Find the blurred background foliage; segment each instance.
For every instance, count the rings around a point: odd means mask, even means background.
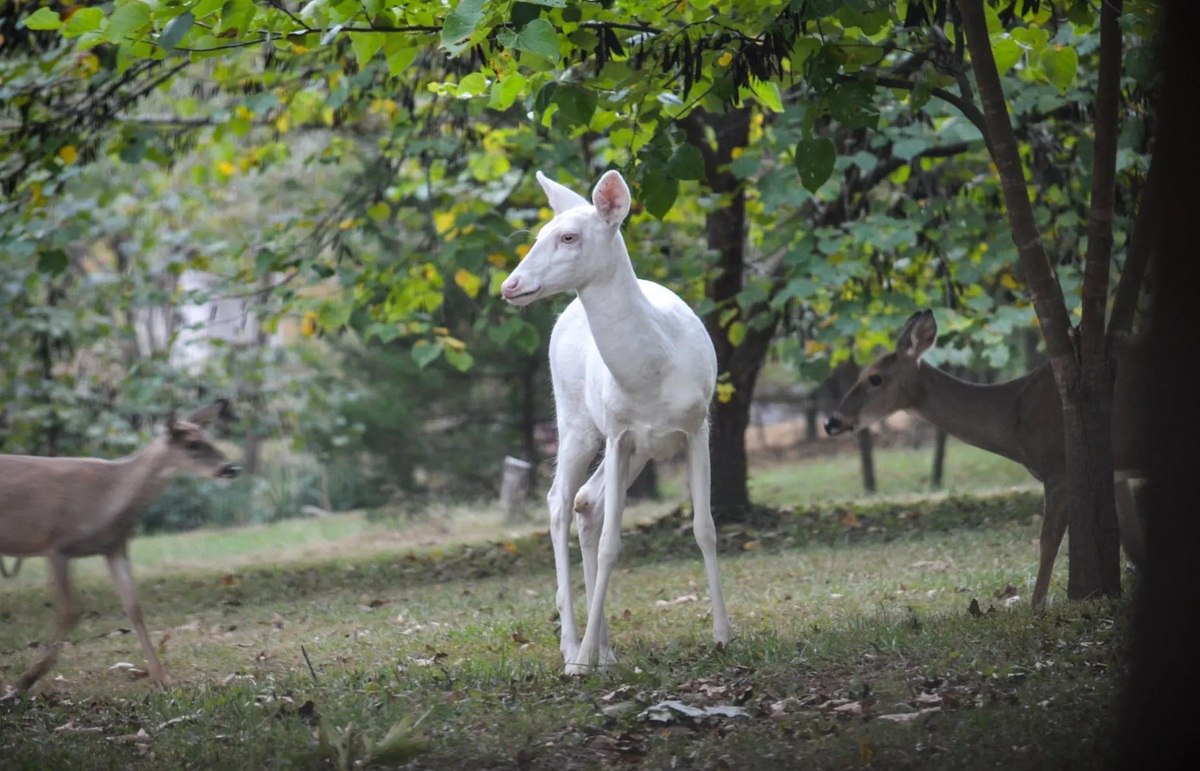
[[[0,31],[0,452],[118,456],[136,449],[166,413],[220,393],[234,398],[241,419],[224,439],[243,448],[251,475],[227,487],[180,482],[145,520],[149,529],[240,523],[436,496],[470,499],[495,495],[504,454],[544,463],[554,448],[541,427],[552,419],[544,346],[560,300],[513,312],[495,292],[550,214],[532,175],[539,168],[584,193],[606,167],[624,170],[638,202],[625,230],[638,274],[671,285],[703,315],[717,345],[722,373],[714,410],[717,499],[746,500],[744,431],[761,371],[816,391],[840,363],[889,347],[898,326],[915,308],[936,307],[943,340],[930,359],[996,377],[1018,374],[1037,358],[1038,336],[989,155],[953,3],[768,0],[662,4],[648,0],[481,2],[359,0],[179,0],[175,2],[14,0]],[[1040,227],[1068,302],[1077,307],[1090,177],[1098,11],[1092,2],[1020,0],[987,4],[992,47],[1005,84]],[[1113,274],[1121,270],[1133,206],[1144,184],[1154,127],[1153,3],[1127,2]]]

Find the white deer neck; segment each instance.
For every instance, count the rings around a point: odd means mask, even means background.
[[[627,390],[640,389],[660,371],[666,352],[659,314],[642,291],[619,233],[614,239],[614,250],[619,250],[614,269],[607,275],[590,281],[578,289],[578,295],[586,314],[591,333],[602,358],[616,381]]]

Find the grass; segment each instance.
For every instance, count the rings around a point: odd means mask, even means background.
[[[916,497],[919,486],[891,499],[809,501],[815,490],[839,490],[828,478],[855,478],[853,455],[756,473],[755,490],[774,489],[788,509],[721,531],[721,569],[736,638],[727,649],[713,647],[702,566],[685,520],[669,503],[633,511],[607,606],[618,666],[582,679],[563,679],[553,609],[553,573],[549,542],[540,523],[506,527],[492,510],[439,510],[412,523],[341,516],[232,531],[139,538],[133,556],[147,618],[172,682],[163,692],[113,666],[142,656],[99,565],[83,563],[78,573],[85,615],[55,668],[30,697],[0,707],[0,768],[189,768],[640,768],[1096,768],[1111,755],[1128,604],[1064,602],[1065,556],[1063,551],[1049,611],[1034,613],[1020,598],[1032,587],[1039,497],[1029,490]],[[47,593],[31,563],[18,579],[0,584],[0,683],[16,678],[53,619]],[[655,706],[669,700],[724,709],[729,716],[686,717]],[[1004,470],[974,471],[982,489],[1005,487]],[[577,598],[583,593],[577,552],[572,566]],[[928,452],[908,454],[924,468]]]

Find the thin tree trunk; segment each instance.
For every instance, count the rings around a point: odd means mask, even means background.
[[[1009,219],[1022,270],[1029,286],[1062,405],[1066,451],[1066,481],[1071,533],[1068,596],[1075,600],[1100,594],[1114,596],[1120,593],[1119,550],[1111,469],[1111,368],[1104,367],[1103,346],[1097,350],[1092,336],[1103,333],[1103,315],[1098,325],[1094,318],[1095,277],[1085,296],[1085,314],[1091,318],[1083,346],[1088,349],[1088,370],[1085,376],[1076,357],[1065,300],[1049,262],[1035,222],[1004,93],[994,59],[981,0],[957,0],[982,103],[990,147],[1000,178]],[[1089,246],[1089,258],[1100,259],[1104,239],[1100,232],[1106,220],[1111,240],[1111,197],[1106,216],[1103,197],[1090,220],[1101,242],[1096,253]],[[1107,46],[1102,22],[1102,58],[1113,56],[1111,29]],[[1109,162],[1098,154],[1095,175],[1104,175],[1102,165]],[[1098,96],[1098,111],[1106,111],[1106,103]],[[1116,116],[1097,116],[1098,125]],[[1104,13],[1111,15],[1114,11],[1104,3]],[[1119,38],[1115,53],[1119,61]],[[1090,267],[1094,274],[1101,267]],[[1107,261],[1102,267],[1107,276]]]
[[[935,435],[934,449],[932,467],[930,479],[931,488],[935,489],[939,489],[943,486],[947,438],[946,432],[937,428]]]
[[[871,434],[864,430],[856,433],[859,452],[863,487],[864,491],[869,494],[874,494],[877,490],[876,476],[873,459],[873,442]]]

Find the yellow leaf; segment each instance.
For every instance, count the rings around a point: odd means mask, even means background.
[[[1011,274],[1006,273],[1001,276],[1000,281],[1001,285],[1005,288],[1014,291],[1020,290],[1020,284]]]
[[[541,207],[538,211],[538,215],[539,221],[547,221],[553,218],[553,212],[550,208],[546,207]]]
[[[254,116],[253,112],[244,105],[239,105],[235,110],[235,116],[244,120],[252,120]]]
[[[501,548],[506,552],[510,554],[515,555],[519,554],[519,549],[518,545],[514,542],[508,542],[503,544]]]
[[[433,216],[436,232],[440,235],[445,236],[453,227],[455,220],[455,213],[452,211],[435,212]]]
[[[340,230],[346,230],[350,229],[354,226],[355,222],[354,218],[348,217],[339,222],[338,226]]]
[[[281,133],[287,133],[290,129],[290,113],[286,112],[281,112],[275,120],[274,125],[277,131]]]
[[[815,356],[826,351],[828,346],[825,343],[810,339],[805,342],[804,347],[805,354],[809,356]]]
[[[78,62],[79,74],[85,77],[89,77],[99,71],[100,67],[100,63],[98,57],[94,54],[89,52],[79,57]]]
[[[304,313],[301,323],[301,334],[306,337],[312,336],[317,331],[317,316],[316,312],[311,310]]]
[[[506,266],[507,262],[507,257],[502,253],[492,253],[487,256],[487,261],[492,265],[498,268],[502,268]]]
[[[466,344],[462,341],[452,336],[446,336],[439,339],[445,348],[459,351],[465,350]]]
[[[736,389],[734,385],[730,383],[718,383],[716,389],[719,402],[724,403],[729,403],[732,399]]]
[[[733,56],[731,52],[725,52],[719,57],[718,62],[719,66],[726,67],[732,62]]]
[[[744,153],[744,148],[739,146],[735,147],[731,150],[731,158],[735,160],[741,157]]]
[[[469,297],[474,298],[477,296],[482,284],[482,279],[473,273],[463,268],[459,268],[454,275],[454,281]]]
[[[75,163],[78,157],[77,149],[72,145],[64,145],[59,149],[57,154],[59,158],[64,164],[69,165]]]
[[[527,254],[530,250],[530,246],[527,244],[521,244],[516,247],[516,253],[520,259],[524,259]]]
[[[232,163],[228,161],[220,161],[217,166],[218,170],[222,175],[231,176],[237,172],[237,167]]]

